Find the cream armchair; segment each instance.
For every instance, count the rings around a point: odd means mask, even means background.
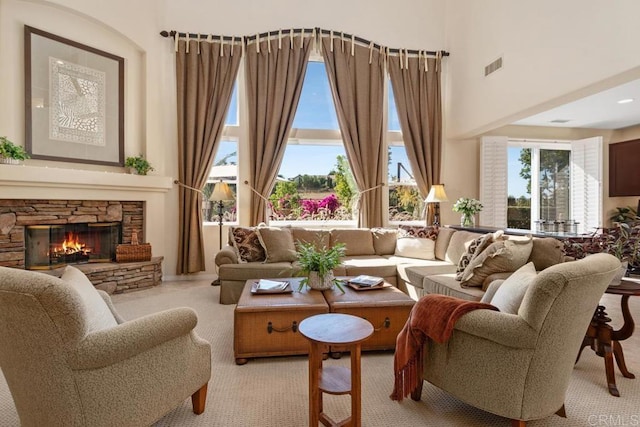
[[[29,271],[0,267],[0,365],[12,394],[22,426],[143,426],[151,424],[191,396],[194,412],[203,413],[207,387],[211,372],[211,351],[209,343],[199,338],[193,330],[197,322],[196,312],[187,308],[177,308],[125,322],[116,313],[107,294],[97,290],[79,270],[68,266],[61,278]]]
[[[458,320],[451,338],[445,344],[427,343],[424,360],[424,379],[460,399],[478,408],[511,419],[514,426],[524,426],[526,421],[543,418],[555,413],[564,414],[565,395],[578,351],[598,302],[621,264],[615,257],[605,254],[596,254],[581,260],[558,264],[539,273],[528,288],[516,315],[487,310],[477,310],[465,315]],[[411,395],[415,400],[419,400],[421,389]]]

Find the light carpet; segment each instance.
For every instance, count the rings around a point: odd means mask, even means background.
[[[197,333],[212,344],[212,377],[209,383],[206,412],[199,416],[193,414],[190,399],[158,421],[155,426],[256,426],[291,427],[306,426],[308,422],[308,377],[306,356],[264,358],[251,360],[244,366],[235,366],[233,352],[233,305],[218,305],[219,287],[211,287],[207,281],[166,283],[153,289],[113,296],[116,307],[125,318],[130,319],[158,311],[179,306],[193,307],[198,314]],[[363,353],[362,362],[362,426],[510,426],[509,420],[475,409],[425,382],[421,402],[415,402],[409,399],[399,403],[389,400],[393,385],[393,356],[391,352]],[[611,396],[607,391],[602,359],[586,348],[574,371],[566,398],[567,420],[555,415],[542,420],[530,422],[530,426],[624,426],[640,425],[640,380],[623,378],[616,366],[616,378],[621,397]],[[0,376],[0,425],[8,427],[20,425],[5,379]],[[336,420],[345,417],[349,414],[349,396],[325,396],[325,411]],[[630,372],[640,372],[637,350],[626,356]],[[349,365],[346,356],[339,360],[330,359],[324,362]],[[640,348],[637,337],[632,337],[629,341],[634,350]],[[631,310],[640,317],[636,305]]]

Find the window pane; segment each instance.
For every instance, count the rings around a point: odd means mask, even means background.
[[[389,146],[389,221],[411,221],[424,219],[424,204],[416,185],[404,146]]]
[[[223,202],[222,206],[217,202],[212,202],[208,200],[213,190],[215,183],[222,181],[227,183],[230,187],[234,194],[237,194],[237,141],[233,140],[221,140],[207,183],[203,189],[203,221],[208,222],[220,222],[220,213],[224,222],[233,222],[237,220],[236,211],[236,200]]]
[[[569,212],[570,188],[570,152],[565,150],[540,150],[539,189],[540,211],[540,219],[548,221],[564,221],[570,218]]]
[[[239,126],[239,119],[238,96],[238,86],[236,83],[233,90],[229,108],[225,122],[225,125],[230,126]]]
[[[310,129],[339,129],[338,122],[324,63],[312,61],[308,63],[304,82],[299,103],[293,123],[293,128]]]
[[[395,97],[392,88],[391,82],[389,80],[388,87],[388,129],[391,131],[401,131],[399,121],[395,100]]]
[[[351,209],[353,198],[357,193],[354,180],[349,167],[344,147],[339,145],[308,141],[301,144],[288,143],[275,187],[270,197],[272,208],[270,219],[275,220],[352,220]]]
[[[526,229],[531,229],[531,149],[519,147],[508,147],[508,191],[507,224],[507,228]]]

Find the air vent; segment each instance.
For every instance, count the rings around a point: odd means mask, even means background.
[[[555,120],[551,120],[550,123],[563,124],[568,122],[572,120],[570,119],[553,119]]]
[[[487,76],[498,70],[502,68],[503,64],[503,59],[504,58],[500,57],[485,67],[485,76]]]

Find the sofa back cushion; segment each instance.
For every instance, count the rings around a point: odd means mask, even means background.
[[[345,243],[345,256],[366,255],[374,255],[375,251],[373,241],[373,236],[370,229],[333,229],[330,233],[330,243],[332,247],[337,243]]]
[[[316,229],[312,229],[293,227],[292,229],[293,239],[296,246],[297,246],[301,243],[306,244],[310,243],[314,245],[316,249],[321,249],[324,247],[330,247],[331,244],[330,239],[330,234],[329,230]]]
[[[446,252],[444,260],[445,260],[455,265],[457,265],[462,255],[466,252],[466,248],[469,242],[481,236],[481,233],[475,233],[467,231],[461,230],[457,230],[451,237]]]
[[[552,237],[547,237],[543,238],[537,238],[533,239],[533,245],[531,254],[528,261],[534,263],[536,270],[540,271],[559,263],[563,262],[565,256],[562,242]]]
[[[373,242],[376,255],[392,255],[395,253],[397,237],[397,229],[387,228],[374,228],[371,230],[373,238]]]
[[[257,230],[259,240],[265,251],[265,262],[269,263],[284,262],[294,262],[297,258],[296,249],[293,238],[291,228],[259,227]]]
[[[439,230],[435,246],[435,255],[436,259],[442,260],[446,260],[446,253],[452,236],[457,232],[454,228],[443,227],[439,229]]]

